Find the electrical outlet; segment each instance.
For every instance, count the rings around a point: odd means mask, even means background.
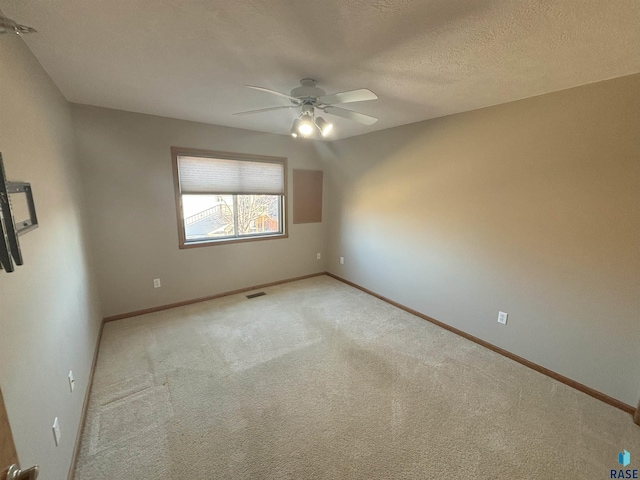
[[[499,310],[498,319],[498,323],[505,325],[507,324],[508,314],[508,313],[500,311]]]
[[[53,429],[54,439],[56,446],[59,446],[61,434],[58,418],[59,417],[55,417],[52,429]]]
[[[321,253],[318,252],[317,255],[317,260],[320,260],[321,258]]]
[[[344,264],[344,257],[341,256],[339,259],[340,264]]]
[[[72,393],[74,390],[74,385],[75,381],[72,370],[70,371],[68,375],[68,378],[70,390]]]
[[[153,278],[153,282],[154,288],[160,288],[161,286],[161,280],[158,278],[154,279]]]

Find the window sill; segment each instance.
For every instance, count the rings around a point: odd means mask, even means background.
[[[288,238],[288,233],[278,234],[260,236],[255,236],[243,238],[228,238],[217,240],[207,240],[182,243],[179,245],[179,249],[187,249],[211,246],[250,242],[270,240]]]

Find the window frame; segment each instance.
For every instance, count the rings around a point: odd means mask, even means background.
[[[185,249],[228,244],[288,238],[287,208],[288,204],[288,163],[286,157],[280,157],[228,152],[178,147],[171,147],[172,166],[174,185],[174,192],[178,231],[179,249]],[[198,241],[186,241],[185,220],[183,215],[182,196],[178,168],[178,159],[181,155],[197,157],[216,158],[229,160],[250,161],[269,163],[278,163],[283,165],[284,183],[284,194],[282,195],[280,208],[281,212],[281,232],[247,236],[240,235],[236,232],[237,236]],[[211,192],[211,195],[231,195],[222,193]],[[234,213],[234,220],[237,219],[237,209]]]

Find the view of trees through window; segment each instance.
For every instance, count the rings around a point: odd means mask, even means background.
[[[281,195],[193,195],[183,194],[182,199],[185,236],[187,241],[197,241],[261,235],[281,232]]]

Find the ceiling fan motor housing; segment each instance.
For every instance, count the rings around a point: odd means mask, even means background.
[[[317,98],[326,95],[325,91],[317,87],[316,86],[316,81],[312,79],[306,78],[300,81],[301,86],[296,88],[291,91],[291,96],[310,103],[316,102]]]

